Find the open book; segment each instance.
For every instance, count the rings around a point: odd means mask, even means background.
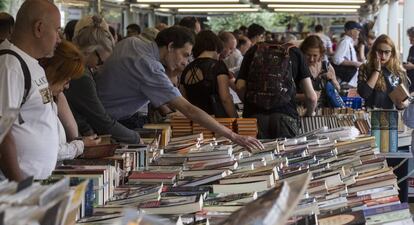
[[[230,215],[221,225],[243,225],[252,224],[275,225],[284,225],[293,212],[308,186],[310,179],[310,174],[306,173],[295,177],[296,179],[283,183],[279,186],[270,190],[259,198],[248,204],[244,207]]]

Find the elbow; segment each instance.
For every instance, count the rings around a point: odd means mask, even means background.
[[[317,94],[315,94],[317,93],[313,91],[312,93],[307,96],[307,100],[310,104],[311,105],[316,105],[318,98]]]

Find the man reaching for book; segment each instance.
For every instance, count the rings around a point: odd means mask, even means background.
[[[117,45],[114,49],[113,53],[106,61],[96,79],[98,95],[107,111],[110,115],[122,123],[122,121],[129,121],[139,109],[150,101],[155,107],[159,107],[163,105],[168,104],[184,114],[188,118],[200,124],[204,127],[220,135],[228,138],[234,142],[249,149],[260,149],[264,146],[255,138],[242,136],[232,132],[231,130],[221,125],[202,110],[194,106],[187,101],[173,85],[166,74],[165,68],[172,71],[180,67],[184,67],[188,62],[194,42],[194,34],[187,28],[174,26],[161,31],[157,36],[155,42],[150,43],[144,42],[136,38],[128,38]]]

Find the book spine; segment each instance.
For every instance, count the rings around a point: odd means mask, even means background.
[[[389,113],[386,111],[381,111],[380,114],[380,132],[381,130],[380,139],[380,152],[384,153],[388,153],[389,151],[389,130],[390,132],[389,125]]]
[[[380,214],[396,211],[407,209],[408,209],[408,204],[406,203],[401,203],[403,204],[398,204],[390,205],[382,207],[370,209],[367,209],[363,211],[365,217]]]
[[[371,118],[371,136],[374,136],[375,138],[375,142],[377,147],[380,148],[381,139],[380,133],[381,135],[380,129],[380,125],[379,121],[380,117],[380,112],[378,111],[372,111]]]
[[[389,113],[389,142],[390,152],[397,152],[398,150],[398,119],[399,115],[398,111],[392,111],[387,113]]]

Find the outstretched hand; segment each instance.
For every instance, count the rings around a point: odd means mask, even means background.
[[[233,136],[232,134],[232,141],[239,145],[244,147],[249,151],[251,152],[252,150],[257,149],[263,150],[264,148],[263,144],[258,140],[255,138],[248,136],[242,136],[238,134],[234,134]]]
[[[87,147],[94,146],[100,144],[101,140],[100,136],[99,138],[95,133],[94,135],[83,137],[84,146]]]

